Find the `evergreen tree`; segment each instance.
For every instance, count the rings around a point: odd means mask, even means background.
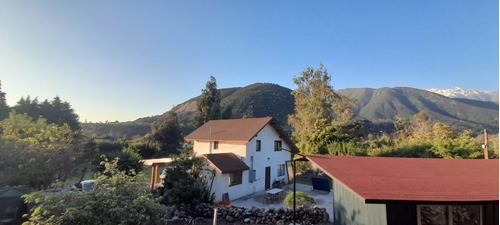
[[[6,93],[1,91],[1,80],[0,82],[0,121],[6,118],[8,118],[10,109],[9,108],[6,101]]]
[[[81,129],[78,115],[74,111],[69,103],[61,100],[59,96],[57,96],[51,101],[45,100],[41,103],[39,103],[37,97],[32,101],[29,95],[26,98],[22,97],[13,108],[18,113],[22,114],[26,113],[27,114],[34,119],[41,117],[45,118],[48,124],[52,124],[53,123],[61,126],[67,123],[72,130],[79,130]]]
[[[177,115],[173,112],[169,112],[166,116],[164,120],[161,124],[154,123],[152,126],[152,133],[149,138],[158,148],[160,152],[156,156],[166,156],[170,154],[178,154],[184,141],[180,128],[178,121]]]
[[[21,98],[16,104],[13,108],[17,113],[22,114],[26,114],[36,120],[37,119],[41,116],[39,108],[38,99],[36,98],[32,100],[29,94],[26,98],[22,97]]]
[[[295,110],[293,115],[289,115],[288,122],[295,129],[291,136],[302,152],[309,154],[328,154],[327,144],[336,141],[348,141],[353,139],[360,135],[360,122],[354,116],[352,112],[355,101],[339,94],[334,91],[333,87],[329,84],[331,78],[321,63],[318,69],[309,67],[304,70],[299,77],[295,77],[293,80],[298,87],[291,93],[295,98]],[[321,138],[321,142],[317,141]]]
[[[212,75],[206,85],[206,88],[202,90],[202,93],[200,97],[197,102],[197,110],[195,113],[195,119],[197,127],[199,127],[204,124],[210,120],[216,120],[220,118],[220,108],[221,97],[220,92],[217,88],[216,80]]]

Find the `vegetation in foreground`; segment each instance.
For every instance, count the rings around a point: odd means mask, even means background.
[[[118,160],[114,160],[110,162],[104,162],[105,170],[101,173],[97,173],[95,182],[92,191],[52,193],[43,191],[35,192],[24,196],[26,203],[34,205],[30,212],[29,220],[24,225],[47,224],[115,224],[161,224],[164,216],[167,212],[168,207],[159,203],[159,199],[153,197],[147,184],[138,178],[118,169]]]

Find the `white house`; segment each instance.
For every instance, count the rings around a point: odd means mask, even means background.
[[[187,136],[185,140],[194,141],[194,151],[197,155],[201,155],[206,158],[208,162],[216,171],[215,179],[213,183],[212,190],[215,194],[216,201],[220,201],[223,194],[228,193],[231,199],[237,199],[263,190],[270,189],[273,182],[281,180],[288,181],[288,177],[287,162],[291,161],[292,154],[288,151],[299,153],[298,149],[286,134],[278,123],[271,117],[264,118],[235,119],[221,120],[213,120],[208,122]]]

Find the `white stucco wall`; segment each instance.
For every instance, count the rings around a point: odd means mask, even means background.
[[[278,164],[285,164],[286,167],[286,161],[291,160],[291,153],[284,151],[274,151],[274,144],[275,140],[282,140],[282,148],[291,149],[279,136],[275,129],[270,125],[266,125],[254,138],[247,143],[225,143],[220,141],[218,150],[213,150],[213,142],[194,142],[194,151],[199,155],[213,153],[226,153],[231,152],[242,158],[243,162],[252,169],[256,170],[256,181],[252,182],[249,181],[249,170],[242,172],[242,184],[229,186],[229,174],[223,174],[217,173],[211,190],[215,193],[216,201],[221,201],[223,193],[229,193],[230,199],[234,200],[254,193],[265,189],[265,168],[270,166],[270,184],[272,185],[273,181],[284,179],[286,183],[289,177],[285,168],[285,174],[278,177]],[[261,140],[261,151],[256,153],[256,141]]]

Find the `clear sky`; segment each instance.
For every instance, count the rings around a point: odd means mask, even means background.
[[[470,0],[457,1],[445,0],[430,1],[412,0],[395,1],[319,0],[302,1],[246,0],[239,1],[205,0],[153,1],[95,0],[75,1],[1,0],[0,5],[0,80],[9,105],[13,105],[23,96],[36,97],[40,100],[51,99],[57,95],[71,104],[82,121],[129,121],[141,117],[161,114],[174,106],[200,94],[210,76],[216,77],[219,88],[240,87],[259,82],[274,83],[294,90],[292,79],[308,66],[317,68],[321,61],[332,77],[331,85],[336,89],[369,87],[374,88],[403,86],[422,89],[435,88],[447,89],[457,86],[467,89],[484,90],[499,90],[499,8],[497,0],[474,1]]]

